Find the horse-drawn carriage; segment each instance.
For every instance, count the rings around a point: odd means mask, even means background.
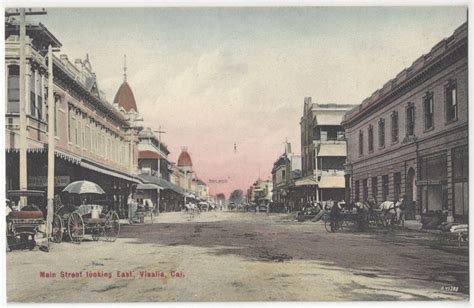
[[[7,244],[9,249],[21,247],[32,249],[36,246],[36,236],[40,233],[44,234],[46,230],[45,213],[45,208],[46,204],[45,199],[45,194],[43,191],[27,190],[12,190],[7,192],[7,207],[6,226]],[[21,198],[27,198],[27,204],[18,210],[16,204],[18,205]]]
[[[63,191],[69,194],[74,194],[80,197],[80,205],[69,203],[66,205],[61,205],[56,208],[54,218],[53,216],[52,240],[57,243],[61,242],[65,234],[67,234],[71,242],[78,243],[82,242],[86,234],[91,235],[94,241],[98,241],[101,236],[104,236],[106,240],[112,242],[116,240],[120,231],[119,215],[114,210],[108,210],[106,206],[88,203],[87,198],[96,195],[102,195],[106,193],[97,184],[86,181],[77,181],[68,185]]]

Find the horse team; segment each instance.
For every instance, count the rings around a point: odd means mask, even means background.
[[[360,212],[369,214],[375,212],[380,212],[380,218],[385,225],[392,224],[400,224],[404,228],[406,209],[407,211],[407,206],[405,196],[403,196],[394,202],[392,201],[384,201],[377,207],[375,203],[370,201],[362,202],[358,201],[352,203],[352,207],[357,208]]]

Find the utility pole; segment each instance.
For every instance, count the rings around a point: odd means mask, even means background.
[[[153,132],[158,133],[158,150],[159,154],[158,165],[158,175],[161,179],[161,172],[160,168],[161,162],[161,152],[162,154],[161,147],[161,134],[166,132],[161,130],[161,126],[160,125],[158,130],[154,130]],[[159,215],[160,202],[161,192],[159,189],[159,194],[157,200],[157,212]]]
[[[161,150],[161,135],[162,133],[166,133],[166,131],[162,131],[161,128],[161,126],[160,125],[158,130],[154,130],[153,132],[158,133],[158,149],[160,157],[158,161],[158,174],[161,179],[161,172],[160,168],[161,156],[162,151]]]
[[[19,88],[20,93],[19,110],[20,129],[19,132],[19,184],[20,190],[27,190],[28,187],[27,182],[27,128],[26,105],[27,100],[26,85],[26,75],[27,71],[25,50],[26,38],[26,15],[45,15],[46,13],[45,9],[38,11],[33,11],[29,8],[27,12],[25,8],[21,8],[14,10],[9,10],[5,12],[5,17],[20,16],[20,31],[19,35],[20,39],[20,56],[19,54],[20,62],[20,68],[19,75],[20,73]],[[23,196],[20,200],[20,207],[26,206],[27,198]]]
[[[55,175],[55,158],[54,154],[55,148],[55,113],[56,105],[54,96],[53,81],[53,49],[52,45],[49,45],[48,50],[48,118],[48,169],[47,178],[48,182],[47,191],[47,238],[49,239],[51,235],[52,231],[52,224],[54,212],[54,191],[55,185],[54,181]]]
[[[26,107],[27,96],[26,89],[26,63],[25,51],[26,29],[25,9],[23,7],[20,11],[20,81],[19,89],[20,93],[20,109],[19,107],[20,115],[19,114],[20,122],[20,137],[19,162],[19,172],[20,190],[27,190],[27,157],[26,138],[27,130]],[[26,196],[20,199],[21,207],[26,206],[27,201]]]

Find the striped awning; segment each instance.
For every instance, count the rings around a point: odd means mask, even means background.
[[[345,178],[342,176],[329,176],[327,177],[321,177],[321,179],[318,185],[319,185],[319,188],[345,188]]]
[[[321,144],[319,149],[318,156],[319,157],[345,157],[346,155],[346,144],[344,143],[342,144]]]
[[[318,183],[314,178],[310,177],[305,177],[307,178],[304,178],[296,180],[295,185],[296,186],[308,186],[317,185]]]

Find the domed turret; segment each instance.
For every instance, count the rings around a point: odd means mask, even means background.
[[[135,100],[134,95],[129,84],[127,83],[126,66],[126,57],[124,57],[124,81],[120,87],[119,88],[115,96],[113,103],[114,105],[117,104],[119,108],[123,108],[126,112],[131,112],[132,110],[137,113],[138,113],[137,105]]]
[[[183,148],[182,151],[179,156],[177,164],[179,168],[192,168],[192,161],[190,156],[186,148]]]
[[[135,99],[132,91],[129,85],[126,81],[124,81],[118,90],[115,96],[113,103],[119,105],[117,106],[124,108],[125,112],[130,112],[132,109],[134,112],[138,112],[138,111]]]

